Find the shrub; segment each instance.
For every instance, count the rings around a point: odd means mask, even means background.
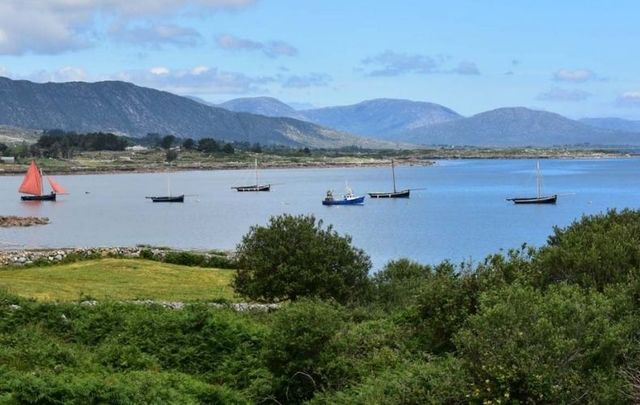
[[[301,297],[331,298],[343,303],[357,299],[365,293],[369,285],[368,274],[371,264],[369,257],[362,250],[352,247],[350,236],[339,236],[332,227],[322,228],[322,221],[318,221],[312,216],[292,216],[287,214],[271,218],[268,226],[253,226],[237,248],[237,260],[238,270],[233,280],[233,284],[237,292],[252,299],[262,301],[296,300]]]
[[[547,246],[543,247],[534,260],[534,272],[532,277],[539,286],[543,286],[564,281],[578,284],[584,287],[592,287],[601,290],[607,285],[624,281],[632,273],[636,272],[640,267],[640,211],[624,210],[619,212],[611,210],[605,214],[586,216],[563,229],[555,228],[553,235],[549,237]]]
[[[312,397],[315,392],[326,388],[328,382],[324,371],[327,360],[333,356],[328,356],[326,351],[330,344],[332,338],[342,325],[342,315],[339,308],[329,303],[316,300],[302,300],[286,307],[275,313],[271,329],[264,342],[264,353],[265,363],[275,378],[275,395],[282,401],[289,403],[298,403]]]
[[[494,403],[498,399],[523,403],[543,402],[550,403],[623,403],[625,382],[618,368],[632,342],[631,338],[634,328],[627,324],[624,315],[631,304],[624,299],[616,301],[596,292],[586,292],[577,286],[559,285],[542,292],[531,287],[514,285],[482,294],[478,313],[469,317],[467,325],[456,335],[455,342],[460,356],[473,379],[473,401]]]
[[[432,269],[430,266],[422,265],[407,259],[399,259],[401,260],[391,261],[385,265],[384,269],[375,274],[372,278],[373,290],[373,298],[376,303],[387,310],[398,310],[413,304],[420,289],[423,285],[432,275]]]

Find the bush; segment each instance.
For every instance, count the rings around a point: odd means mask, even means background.
[[[353,247],[349,236],[340,236],[330,226],[324,229],[321,220],[317,222],[314,216],[292,216],[287,214],[271,218],[268,226],[253,226],[237,248],[237,261],[238,269],[232,283],[237,292],[254,300],[267,301],[295,300],[301,297],[331,298],[342,303],[352,301],[360,297],[366,292],[369,285],[368,274],[371,264],[369,257],[361,250]]]
[[[380,306],[389,311],[401,309],[413,304],[420,289],[423,285],[432,275],[432,269],[430,266],[422,265],[407,259],[400,259],[386,264],[384,269],[375,274],[372,278],[373,290],[373,300]]]
[[[601,290],[607,285],[624,281],[632,274],[640,270],[640,211],[624,210],[619,212],[612,210],[605,214],[586,216],[564,229],[555,228],[553,235],[549,237],[547,246],[543,247],[535,258],[532,278],[538,286],[545,286],[553,283],[564,282],[576,283],[587,288],[592,287]]]
[[[514,285],[483,294],[478,313],[469,317],[467,325],[455,337],[456,346],[473,379],[473,401],[494,403],[498,399],[520,403],[624,403],[624,388],[626,383],[619,369],[629,348],[634,346],[631,338],[635,328],[629,325],[624,315],[632,305],[625,298],[615,300],[596,292],[586,292],[577,286],[559,285],[542,292],[531,287]]]
[[[417,299],[418,337],[427,351],[438,353],[446,351],[453,351],[455,347],[452,341],[453,335],[463,326],[470,315],[476,312],[478,296],[480,292],[477,279],[473,273],[458,272],[449,262],[444,262],[436,267],[434,274],[424,285]]]
[[[265,355],[265,363],[276,379],[276,396],[282,401],[289,403],[298,403],[312,397],[315,392],[326,388],[328,382],[324,372],[324,366],[329,358],[326,351],[330,344],[332,338],[342,325],[342,315],[339,308],[329,303],[316,300],[301,300],[300,302],[288,305],[275,314],[271,330],[264,343]]]

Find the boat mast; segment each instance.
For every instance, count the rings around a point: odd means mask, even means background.
[[[540,198],[541,193],[540,174],[540,168],[539,161],[537,161],[536,170],[537,189],[537,197]]]
[[[257,187],[259,185],[258,180],[258,174],[257,157],[255,160],[255,183]]]
[[[394,165],[394,161],[392,158],[391,163],[392,168],[393,184],[393,192],[396,193],[396,185],[395,172]]]

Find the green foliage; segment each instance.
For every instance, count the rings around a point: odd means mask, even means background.
[[[184,139],[182,143],[182,147],[187,150],[192,150],[196,148],[196,142],[191,138],[186,138],[188,139]]]
[[[607,285],[623,281],[632,273],[636,273],[640,266],[640,211],[624,210],[619,212],[612,210],[605,214],[586,216],[564,229],[555,228],[553,235],[549,237],[548,244],[541,249],[534,262],[535,266],[532,279],[541,286],[564,281],[602,290]]]
[[[455,268],[449,263],[445,262],[435,268],[434,275],[423,286],[422,290],[417,299],[417,328],[418,338],[427,350],[436,353],[455,350],[452,340],[453,335],[463,326],[469,316],[476,312],[478,296],[480,291],[478,281],[474,274],[456,272]]]
[[[326,352],[332,338],[342,325],[343,320],[339,308],[329,303],[316,300],[303,300],[287,306],[275,314],[271,331],[266,337],[264,345],[266,365],[276,379],[275,396],[286,403],[298,403],[313,396],[314,392],[324,389],[328,383],[323,371],[325,365],[327,361]]]
[[[169,150],[173,145],[176,141],[176,137],[173,135],[165,135],[165,136],[161,138],[159,145],[162,149]]]
[[[75,152],[86,151],[99,151],[103,150],[116,151],[123,151],[130,143],[128,138],[109,133],[96,132],[96,133],[78,134],[74,132],[67,132],[60,130],[48,130],[40,137],[34,147],[35,154],[51,157],[71,158]]]
[[[310,404],[320,405],[341,404],[366,405],[371,404],[404,404],[411,405],[434,404],[450,404],[470,402],[468,396],[464,394],[470,390],[470,380],[461,361],[453,357],[447,356],[430,362],[420,361],[407,362],[395,367],[389,367],[380,373],[371,375],[359,384],[341,391],[328,392],[317,396],[311,400]]]
[[[312,216],[295,216],[285,215],[270,218],[268,226],[253,226],[237,248],[237,257],[238,269],[233,284],[237,292],[254,300],[267,301],[295,300],[301,297],[331,298],[343,303],[357,299],[365,293],[369,284],[367,275],[371,265],[370,259],[363,251],[352,246],[350,236],[339,236],[331,226],[323,229],[322,221],[318,221]]]
[[[392,311],[404,308],[414,303],[418,293],[426,281],[432,277],[432,269],[430,266],[422,265],[405,258],[387,263],[383,269],[373,275],[372,280],[373,287],[372,291],[373,295],[373,301],[388,311]]]
[[[170,149],[166,151],[165,158],[166,161],[169,162],[175,161],[178,157],[178,153],[176,150]]]
[[[624,314],[629,305],[615,306],[614,301],[599,293],[584,291],[575,286],[559,285],[542,292],[533,288],[515,285],[482,294],[479,313],[469,317],[467,326],[456,335],[455,341],[460,354],[473,378],[473,401],[509,400],[524,403],[540,402],[561,403],[589,402],[594,403],[619,403],[624,401],[623,390],[625,382],[616,368],[622,363],[631,343],[629,326],[624,321]]]

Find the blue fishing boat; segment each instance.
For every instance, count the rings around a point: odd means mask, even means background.
[[[353,191],[347,186],[345,194],[340,198],[335,198],[331,190],[327,191],[326,197],[322,202],[323,205],[362,205],[364,202],[365,196],[358,196],[354,195]]]

